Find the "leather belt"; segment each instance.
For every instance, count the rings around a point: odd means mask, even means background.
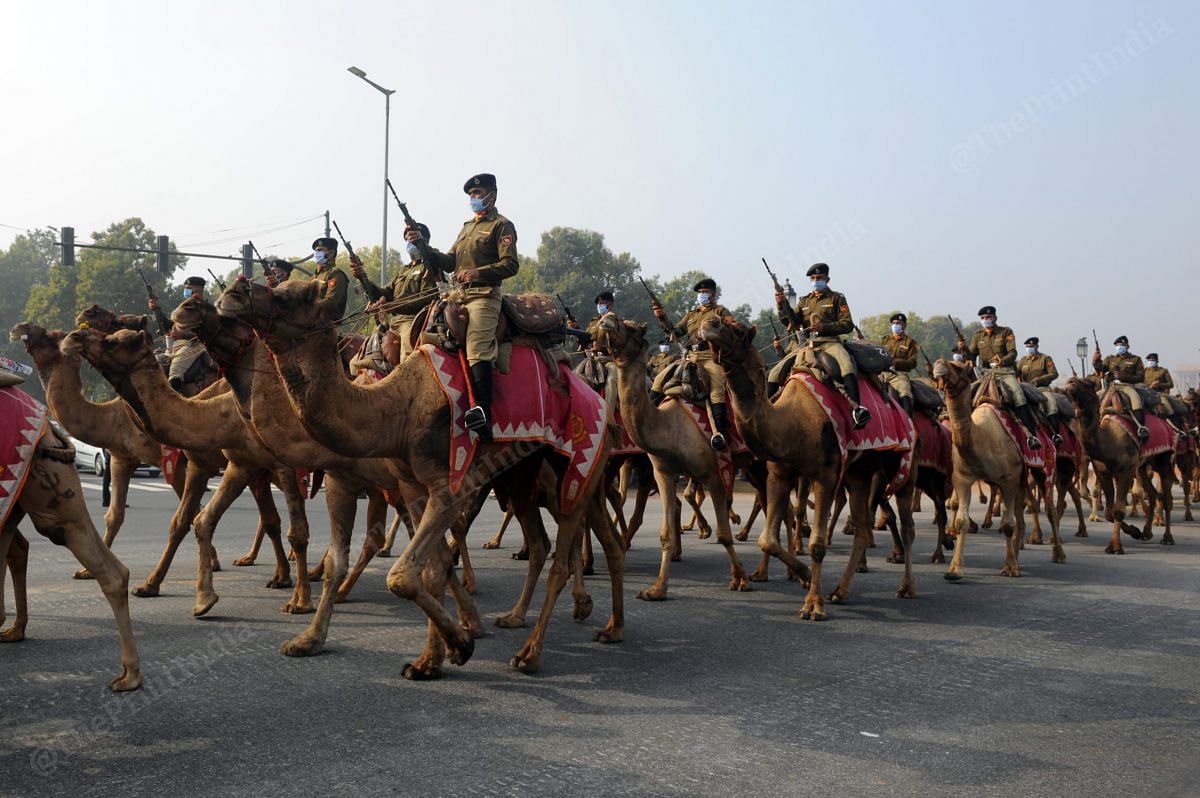
[[[498,286],[482,282],[476,281],[477,282],[460,283],[459,286],[466,289],[477,288],[493,288]]]
[[[692,344],[687,349],[692,352],[696,352],[707,351],[708,347],[707,343],[698,343]]]

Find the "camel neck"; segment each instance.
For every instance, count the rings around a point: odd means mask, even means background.
[[[645,377],[647,366],[646,351],[644,347],[638,355],[622,363],[614,359],[613,364],[617,371],[617,385],[622,419],[631,437],[638,446],[648,451],[657,451],[673,443],[673,435],[669,427],[658,422],[667,414],[663,408],[654,406],[649,397]]]
[[[43,374],[47,403],[55,417],[72,435],[93,445],[112,449],[117,441],[116,434],[126,420],[123,403],[119,400],[102,403],[93,402],[84,396],[80,369],[82,361],[60,358]]]
[[[971,449],[973,442],[974,424],[972,416],[973,411],[970,388],[964,388],[961,392],[954,394],[946,391],[946,404],[954,443],[964,450]]]
[[[209,399],[186,398],[172,389],[161,369],[157,367],[135,369],[129,376],[128,384],[133,390],[140,405],[137,409],[150,429],[151,434],[161,442],[175,447],[200,451],[233,448],[243,442],[243,429],[232,394],[224,393]]]

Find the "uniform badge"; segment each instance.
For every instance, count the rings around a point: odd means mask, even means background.
[[[326,282],[327,289],[332,290],[335,288],[336,283],[336,279],[332,278],[328,278]]]
[[[501,237],[501,243],[505,245],[512,245],[514,240],[512,235],[510,234]]]

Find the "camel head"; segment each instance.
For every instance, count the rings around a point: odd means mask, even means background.
[[[958,396],[969,389],[971,384],[971,370],[968,363],[940,358],[935,363],[933,369],[933,377],[939,390],[943,391],[948,396]]]
[[[33,357],[35,364],[39,370],[53,366],[61,357],[59,346],[65,334],[62,330],[56,330],[48,331],[44,328],[30,322],[22,322],[13,326],[10,332],[10,341],[22,341],[27,352]]]
[[[61,349],[64,356],[80,355],[111,382],[127,376],[139,368],[159,368],[154,352],[152,337],[146,331],[123,330],[107,335],[89,328],[81,328],[70,333],[62,340]]]
[[[218,312],[216,306],[201,296],[192,296],[180,303],[170,316],[175,330],[186,331],[195,331],[204,328],[213,328],[218,322]]]
[[[318,304],[319,285],[317,281],[290,281],[275,289],[240,278],[222,293],[217,306],[221,314],[234,317],[253,326],[270,343],[290,342],[316,329],[331,327],[331,322],[325,317]]]
[[[117,314],[98,305],[94,304],[88,308],[80,312],[75,319],[76,324],[81,327],[86,326],[106,334],[122,329],[127,329],[140,331],[148,329],[149,319],[148,315],[124,314]]]
[[[707,319],[701,326],[699,334],[702,339],[710,343],[720,355],[723,363],[745,365],[751,358],[751,353],[758,354],[753,344],[757,329],[753,324],[748,327],[738,322],[729,324],[714,316]]]
[[[1099,397],[1093,384],[1086,380],[1078,377],[1072,377],[1067,381],[1065,392],[1077,408],[1097,408],[1099,404]]]
[[[622,320],[614,313],[610,311],[600,319],[597,343],[599,347],[613,357],[618,365],[627,365],[643,355],[647,347],[646,336],[648,325],[629,320]]]

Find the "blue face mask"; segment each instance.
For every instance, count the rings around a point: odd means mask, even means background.
[[[609,306],[606,304],[597,304],[596,308],[597,314],[602,316],[609,312]]]
[[[1116,353],[1119,355],[1124,355],[1128,353],[1128,347],[1125,345],[1117,345],[1116,348]]]
[[[812,283],[814,290],[819,291],[824,291],[828,286],[827,280],[821,279],[816,279]]]
[[[964,356],[960,353],[954,353],[952,356],[953,360],[957,362],[964,362]]]
[[[469,201],[471,209],[474,213],[484,213],[487,209],[487,201],[483,198],[470,197]]]
[[[183,294],[184,298],[190,298],[193,294],[193,290],[189,287],[185,287],[183,290]]]
[[[1156,368],[1158,365],[1158,361],[1156,360],[1147,360],[1147,365],[1151,368]]]
[[[1026,347],[1024,352],[1028,355],[1037,355],[1037,347]]]
[[[417,257],[419,253],[419,249],[415,243],[411,242],[406,242],[405,248],[407,253],[412,257]]]
[[[712,298],[712,294],[707,292],[702,292],[698,294],[698,301],[700,305],[706,305],[710,303]]]
[[[321,251],[314,251],[314,260],[317,264],[322,265],[327,264],[328,260],[328,253]]]
[[[659,351],[664,354],[669,353],[671,347],[667,344],[659,344]]]
[[[995,325],[995,319],[984,319],[980,321],[984,329],[992,329]]]
[[[902,334],[904,331],[903,325],[899,324],[891,324],[891,330],[893,334],[898,335]]]

